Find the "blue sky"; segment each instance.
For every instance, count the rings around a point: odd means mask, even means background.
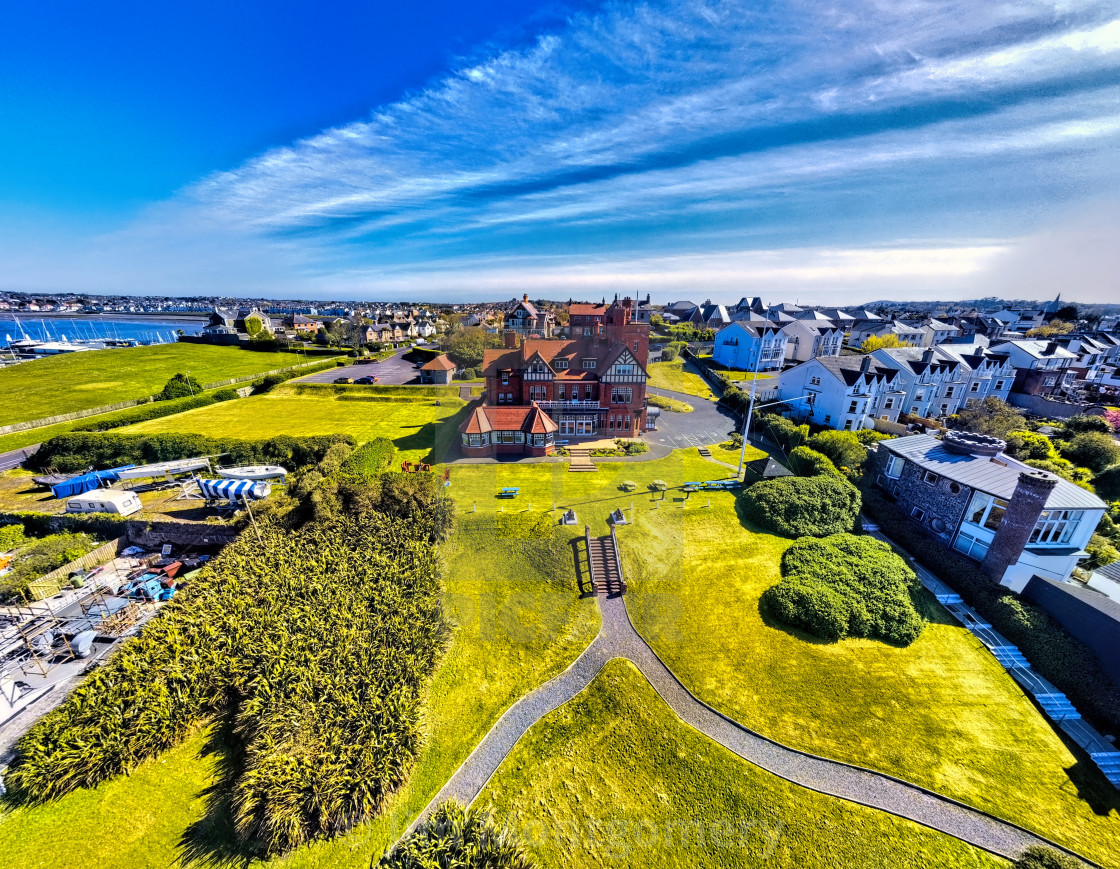
[[[985,295],[1116,300],[1120,234],[1120,7],[1117,3],[812,0],[778,3],[668,1],[650,3],[502,2],[382,4],[240,4],[44,3],[0,10],[0,285],[8,288],[424,299],[502,298],[515,294],[587,297],[616,292],[733,300],[744,294],[825,303]]]

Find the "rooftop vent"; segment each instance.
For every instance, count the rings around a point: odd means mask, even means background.
[[[1004,451],[1007,445],[1004,441],[994,437],[982,434],[960,431],[948,431],[944,434],[943,441],[945,448],[951,452],[965,455],[982,456],[992,457]]]

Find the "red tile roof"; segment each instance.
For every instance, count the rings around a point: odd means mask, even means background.
[[[574,303],[569,305],[569,314],[572,316],[604,316],[607,310],[607,306],[603,304],[596,304]]]
[[[545,433],[558,431],[558,425],[543,411],[536,404],[525,406],[484,406],[476,408],[459,429],[460,433],[473,434],[487,433],[491,431],[522,431],[528,433]]]
[[[440,370],[447,371],[454,370],[457,366],[445,355],[441,355],[434,358],[423,366],[421,370]]]

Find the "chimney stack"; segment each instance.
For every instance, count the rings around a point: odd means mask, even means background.
[[[865,375],[870,372],[872,361],[872,357],[869,355],[865,355],[861,362],[860,373]]]
[[[928,348],[923,352],[922,357],[922,362],[928,364],[933,362],[935,356],[935,352],[933,348]]]
[[[997,582],[1001,582],[1008,568],[1017,562],[1044,508],[1050,493],[1058,483],[1058,476],[1039,470],[1021,473],[1004,515],[981,566],[984,573]]]
[[[503,333],[504,345],[504,349],[517,349],[520,345],[520,337],[516,331],[508,330]]]
[[[524,293],[523,297],[523,301],[524,303],[528,303],[529,299],[528,294]]]
[[[1059,347],[1058,343],[1055,341],[1049,341],[1046,346],[1043,352],[1043,355],[1050,356],[1054,355]]]

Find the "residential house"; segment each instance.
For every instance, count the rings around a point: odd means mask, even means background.
[[[414,325],[416,337],[421,338],[426,340],[436,335],[438,331],[434,323],[427,319],[419,319]]]
[[[314,335],[318,330],[320,325],[318,321],[311,319],[301,314],[294,314],[283,319],[282,324],[286,330],[294,333]]]
[[[899,321],[865,320],[857,320],[848,331],[848,346],[858,348],[871,336],[895,335],[900,346],[920,346],[926,334],[921,328],[909,326]]]
[[[634,300],[627,298],[611,303],[603,318],[603,333],[562,339],[522,339],[516,332],[505,333],[505,348],[486,350],[483,363],[486,386],[485,404],[475,409],[460,427],[463,453],[468,456],[493,456],[500,453],[543,455],[553,452],[557,438],[633,437],[645,430],[645,404],[649,342],[649,325],[631,321]]]
[[[602,334],[607,308],[605,301],[601,304],[575,303],[569,301],[568,335],[570,338],[589,337]]]
[[[1030,395],[1057,393],[1067,388],[1067,381],[1072,382],[1071,367],[1078,357],[1054,340],[1017,339],[998,343],[989,348],[994,352],[1007,355],[1016,371],[1012,392]]]
[[[759,372],[780,371],[784,364],[787,351],[787,337],[777,325],[767,322],[762,323],[738,321],[724,327],[715,334],[712,360],[725,368]]]
[[[529,301],[528,294],[524,294],[522,300],[515,302],[512,308],[505,312],[503,330],[515,332],[523,338],[531,336],[535,337],[548,338],[552,337],[555,325],[555,319],[551,312],[539,310]]]
[[[882,364],[897,370],[896,387],[902,394],[897,410],[902,413],[925,418],[942,417],[954,414],[966,400],[970,370],[959,358],[939,355],[935,348],[882,348],[870,354]],[[896,410],[896,395],[885,398],[884,411]]]
[[[406,334],[399,323],[378,323],[367,325],[364,330],[363,343],[393,343],[405,340]]]
[[[421,382],[425,383],[446,385],[451,383],[456,369],[455,364],[445,355],[440,355],[421,366],[420,371]]]
[[[736,315],[741,314],[752,313],[765,316],[766,308],[760,297],[742,297],[739,302],[728,309],[734,319],[738,319]]]
[[[900,387],[898,369],[881,363],[871,355],[861,356],[825,356],[812,359],[784,371],[778,387],[779,398],[786,402],[794,416],[808,422],[843,430],[873,429],[876,418],[896,422],[904,393]]]
[[[786,337],[786,360],[801,362],[820,356],[839,356],[844,339],[844,332],[829,321],[796,320],[782,326],[781,331]]]
[[[989,397],[993,397],[1006,401],[1013,385],[1015,374],[1015,370],[1007,355],[994,352],[980,344],[948,344],[934,348],[940,357],[959,359],[967,371],[967,380],[964,391],[964,399],[958,407],[963,408],[972,400],[982,401]]]
[[[1036,469],[1005,455],[1005,442],[988,436],[950,430],[942,440],[926,435],[914,435],[880,442],[871,463],[875,482],[895,499],[901,512],[922,527],[932,538],[981,563],[982,569],[995,581],[1019,593],[1035,575],[1060,582],[1069,578],[1078,561],[1088,555],[1084,550],[1107,507],[1097,496],[1052,474]]]
[[[731,322],[731,317],[724,305],[711,303],[711,300],[705,300],[704,304],[696,307],[680,316],[680,321],[690,323],[699,329],[710,329],[717,330]]]
[[[960,328],[955,325],[932,318],[927,318],[918,326],[924,334],[919,346],[926,347],[931,347],[946,343],[960,335]]]

